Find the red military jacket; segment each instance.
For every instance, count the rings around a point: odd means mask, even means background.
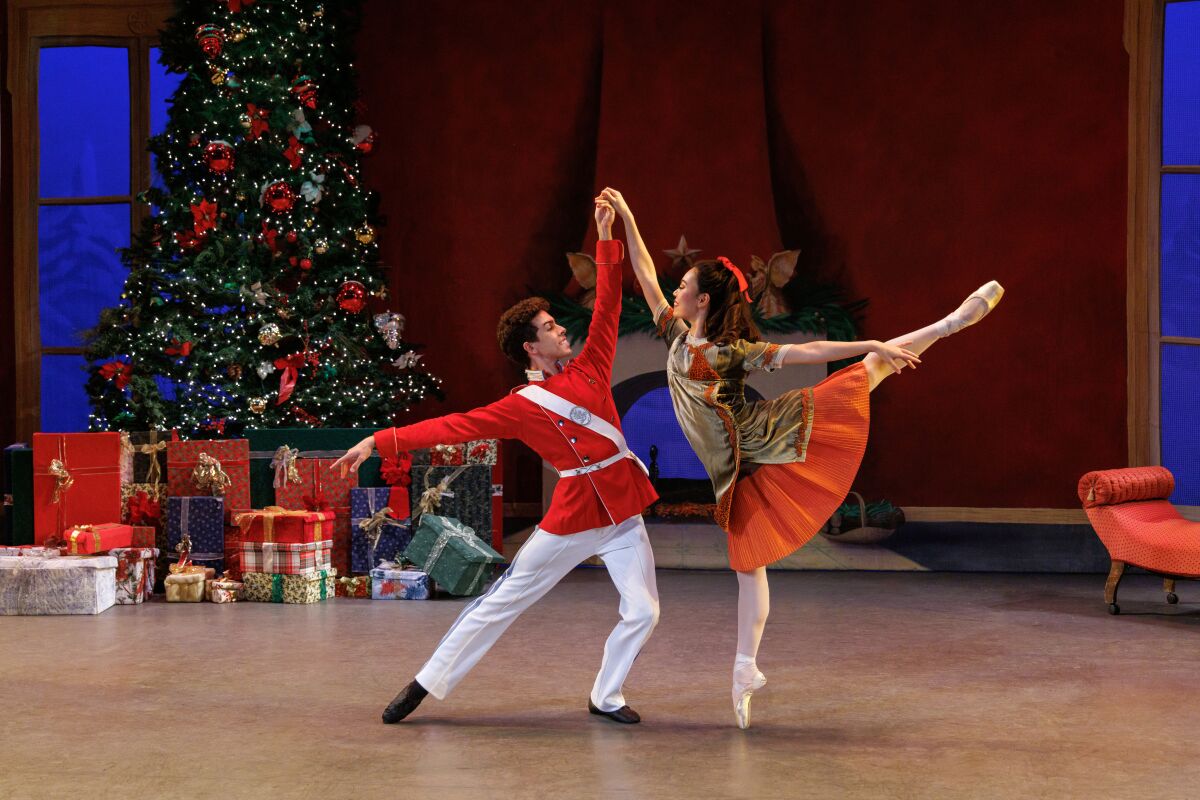
[[[386,429],[375,433],[376,447],[386,459],[402,451],[485,438],[509,438],[523,441],[560,472],[597,463],[619,452],[611,440],[552,412],[515,393],[520,387],[503,399],[468,412],[452,414],[406,426]],[[606,240],[597,242],[597,294],[586,343],[581,353],[556,374],[539,383],[544,389],[567,400],[621,429],[611,389],[611,377],[621,305],[621,269],[624,248],[619,240]],[[630,457],[605,468],[558,480],[549,509],[539,526],[551,534],[569,534],[616,524],[640,513],[658,497],[639,464]]]

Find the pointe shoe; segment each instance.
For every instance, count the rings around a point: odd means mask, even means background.
[[[749,684],[742,685],[734,681],[732,697],[737,727],[744,730],[748,728],[750,724],[751,699],[753,692],[763,687],[766,683],[766,677],[759,671],[755,669],[755,673]]]
[[[957,310],[941,321],[939,334],[942,338],[958,332],[964,328],[976,323],[982,319],[997,306],[1004,294],[1004,289],[998,282],[993,280],[985,284],[967,298]],[[977,304],[971,304],[972,299],[983,302],[983,307],[980,311]],[[968,303],[972,306],[969,310]]]

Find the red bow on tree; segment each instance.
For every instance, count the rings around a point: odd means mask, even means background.
[[[301,155],[303,148],[298,139],[294,135],[289,137],[289,142],[288,147],[282,152],[289,162],[292,169],[299,169],[301,165]]]
[[[158,501],[153,499],[145,491],[139,491],[130,498],[128,507],[130,523],[134,525],[157,525],[161,517],[161,505]]]
[[[275,367],[281,371],[279,394],[275,405],[280,405],[291,396],[298,378],[298,370],[308,364],[314,366],[318,364],[317,353],[307,351],[274,360]]]
[[[130,364],[117,361],[112,361],[102,365],[99,370],[100,375],[107,380],[114,380],[118,389],[123,389],[129,384],[132,373],[132,368]]]
[[[194,221],[193,229],[196,236],[200,237],[205,235],[207,231],[215,229],[217,220],[218,204],[203,199],[199,204],[190,206]]]
[[[246,103],[247,113],[251,121],[251,126],[245,137],[249,140],[256,140],[263,134],[269,131],[269,125],[268,123],[269,113],[267,109],[261,109],[252,103]]]
[[[192,343],[188,341],[181,342],[177,339],[172,339],[172,344],[164,348],[164,353],[174,356],[189,357],[192,347]]]
[[[175,239],[178,245],[182,250],[189,251],[194,251],[200,248],[206,240],[206,235],[196,236],[193,231],[182,230],[174,232]]]

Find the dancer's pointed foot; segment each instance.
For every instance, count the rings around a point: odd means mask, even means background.
[[[604,711],[597,707],[589,698],[588,709],[591,714],[603,716],[622,724],[635,724],[640,723],[640,715],[627,705],[613,711]]]
[[[957,310],[942,320],[939,324],[939,335],[943,338],[957,332],[970,325],[977,323],[998,305],[1004,293],[1004,289],[998,282],[993,280],[984,285],[966,299]]]
[[[741,729],[747,729],[750,725],[751,694],[766,685],[766,678],[755,666],[750,670],[735,670],[732,695],[736,724]]]
[[[387,707],[382,715],[382,719],[385,724],[393,724],[402,720],[414,711],[428,694],[427,690],[414,679],[401,691]]]

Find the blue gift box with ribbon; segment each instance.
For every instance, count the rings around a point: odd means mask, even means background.
[[[193,497],[169,497],[167,512],[167,540],[169,553],[174,553],[185,531],[190,539],[192,553],[224,554],[225,548],[224,497],[197,496]]]
[[[389,510],[387,503],[390,491],[388,487],[373,488],[350,488],[351,525],[351,569],[353,573],[365,574],[384,562],[398,562],[412,539],[412,531],[407,509]],[[402,513],[405,518],[398,518]]]

